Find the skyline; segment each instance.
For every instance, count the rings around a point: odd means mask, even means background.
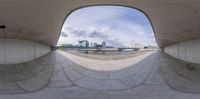
[[[87,40],[91,42],[95,42],[100,43],[103,41],[107,42],[107,45],[117,47],[123,47],[128,46],[134,42],[139,43],[140,43],[146,46],[149,45],[157,46],[154,35],[152,27],[149,21],[145,15],[141,12],[135,9],[126,7],[116,6],[91,6],[93,7],[88,7],[79,9],[71,13],[66,20],[63,26],[58,44],[58,45],[65,44],[78,44],[79,39],[80,40]]]

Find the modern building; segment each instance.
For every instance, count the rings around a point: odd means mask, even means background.
[[[93,48],[94,46],[96,48],[98,45],[95,41],[93,44]]]
[[[130,48],[144,48],[144,45],[140,43],[135,42],[131,42],[128,46]]]
[[[83,41],[79,41],[79,47],[82,48],[89,48],[89,42],[86,40],[81,40]]]
[[[106,48],[106,42],[104,40],[101,45],[102,48]]]

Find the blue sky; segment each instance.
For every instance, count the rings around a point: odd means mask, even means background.
[[[80,9],[75,11],[70,15],[69,15],[64,24],[61,33],[60,38],[58,42],[58,45],[65,44],[78,44],[79,39],[80,40],[87,40],[91,42],[95,42],[100,43],[103,41],[106,41],[107,45],[118,47],[125,47],[129,46],[133,43],[140,43],[144,45],[152,45],[157,46],[154,35],[153,30],[149,21],[143,13],[139,11],[132,8],[116,6],[94,6],[92,7],[88,7]]]

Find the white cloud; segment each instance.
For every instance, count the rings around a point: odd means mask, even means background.
[[[111,45],[118,46],[125,46],[132,42],[133,41],[142,43],[145,45],[156,45],[156,41],[155,40],[153,31],[151,27],[150,23],[142,24],[135,23],[134,20],[132,22],[128,21],[124,21],[124,17],[120,19],[117,17],[124,13],[121,13],[122,11],[127,9],[115,7],[93,7],[91,8],[86,8],[76,11],[69,16],[64,25],[62,30],[67,36],[65,37],[61,35],[61,36],[58,42],[58,45],[66,43],[69,44],[77,44],[79,39],[80,40],[86,39],[93,42],[97,42],[99,43],[105,40],[107,42]],[[132,11],[133,15],[139,15],[134,13],[139,13],[141,12]],[[117,10],[121,9],[120,10],[120,11]],[[139,19],[134,19],[137,20]]]

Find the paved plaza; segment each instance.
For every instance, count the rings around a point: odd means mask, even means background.
[[[196,64],[190,64],[173,58],[159,51],[150,52],[142,55],[130,58],[119,60],[98,60],[86,58],[70,54],[70,53],[59,51],[55,51],[57,52],[52,52],[36,60],[21,64],[13,65],[1,65],[0,94],[0,99],[68,99],[189,99],[196,99],[200,98],[200,77],[199,79],[200,71],[199,73],[200,67]]]

